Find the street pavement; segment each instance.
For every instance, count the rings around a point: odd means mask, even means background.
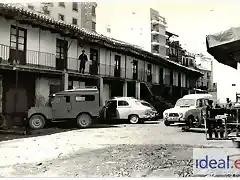
[[[17,139],[0,142],[0,176],[5,177],[184,177],[192,175],[192,149],[195,147],[233,147],[232,143],[228,141],[206,141],[204,133],[196,132],[182,132],[180,127],[176,126],[167,127],[161,122],[147,122],[149,123],[135,125],[127,124],[104,126],[98,128],[80,129],[48,135]]]

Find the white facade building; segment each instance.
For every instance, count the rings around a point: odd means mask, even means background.
[[[76,25],[81,28],[83,28],[90,31],[96,31],[96,11],[97,3],[95,2],[50,2],[46,3],[42,2],[36,2],[32,3],[22,4],[22,5],[31,10],[35,10],[36,11],[44,14],[47,15],[56,20],[62,20],[66,22],[71,24]]]
[[[129,43],[140,47],[147,51],[154,53],[157,55],[166,56],[166,25],[165,18],[161,17],[157,11],[149,7],[145,6],[131,6],[132,4],[130,2],[129,6],[124,6],[121,4],[109,3],[103,4],[105,3],[98,3],[97,14],[98,14],[97,19],[98,22],[97,27],[97,32]],[[124,9],[124,11],[121,10]]]

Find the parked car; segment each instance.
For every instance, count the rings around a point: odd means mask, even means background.
[[[163,112],[167,109],[173,108],[175,106],[171,104],[161,97],[157,96],[153,96],[145,99],[142,99],[148,102],[156,109],[158,113],[158,117],[156,118],[161,119],[163,118]]]
[[[95,118],[99,116],[99,90],[95,87],[85,87],[77,89],[67,90],[56,93],[50,96],[48,105],[46,106],[33,107],[28,110],[28,116],[27,120],[29,125],[31,129],[40,129],[45,127],[47,121],[53,122],[72,121],[76,121],[76,124],[81,128],[86,128],[90,126]]]
[[[140,101],[134,98],[130,97],[116,97],[112,99],[107,101],[102,109],[100,113],[101,117],[101,119],[110,121],[119,120],[127,120],[131,123],[133,124],[142,123],[150,118],[151,118],[152,110],[151,108],[146,106],[142,105]]]
[[[152,114],[150,120],[158,120],[159,118],[159,114],[155,108],[149,103],[147,101],[141,100],[140,99],[141,104],[147,107],[150,107],[152,110]]]
[[[186,123],[188,127],[188,128],[193,127],[198,127],[202,126],[203,122],[203,118],[206,117],[206,108],[208,104],[208,100],[212,99],[212,95],[208,94],[188,94],[190,95],[186,95],[177,101],[174,108],[169,109],[165,110],[163,114],[164,120],[165,125],[168,126],[171,124],[178,123]]]

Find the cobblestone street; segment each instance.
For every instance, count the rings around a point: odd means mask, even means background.
[[[107,128],[98,128],[92,129],[76,130],[48,135],[7,141],[0,143],[1,158],[0,163],[1,169],[1,176],[12,176],[16,177],[23,176],[54,177],[139,177],[186,176],[191,176],[192,172],[192,148],[197,147],[232,147],[232,142],[223,141],[206,141],[204,133],[194,132],[182,132],[180,127],[174,126],[168,127],[164,126],[162,122],[155,122],[146,124],[132,125],[128,124],[124,125],[117,125]]]

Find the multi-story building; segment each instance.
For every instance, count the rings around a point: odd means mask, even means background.
[[[204,75],[198,79],[197,84],[197,88],[209,91],[210,90],[213,88],[213,74],[212,69],[213,71],[212,64],[212,59],[207,57],[202,54],[196,54],[195,57],[196,65],[196,69],[197,69],[203,73]]]
[[[1,36],[0,53],[1,97],[0,102],[3,114],[9,115],[11,117],[19,116],[27,111],[31,106],[38,105],[45,105],[48,101],[49,95],[58,91],[80,86],[98,86],[100,92],[101,104],[113,96],[131,96],[143,99],[150,96],[148,92],[143,90],[150,87],[145,84],[168,87],[168,91],[158,92],[161,96],[165,96],[171,99],[177,92],[180,97],[195,84],[198,77],[202,75],[199,71],[188,68],[172,62],[129,44],[112,39],[105,36],[89,32],[71,24],[61,21],[57,21],[47,16],[37,13],[33,11],[6,4],[0,4],[0,32]],[[78,57],[84,48],[89,59],[86,65],[85,74],[79,73],[79,67],[80,63]],[[16,124],[16,119],[13,123]]]
[[[167,24],[165,18],[161,16],[160,16],[158,11],[151,8],[150,10],[151,26],[151,52],[157,55],[162,55],[160,56],[166,57],[166,48],[168,47],[166,44],[167,35],[166,34],[166,28]]]
[[[179,63],[187,67],[189,67],[196,68],[196,64],[195,55],[194,53],[187,52],[186,50],[182,50],[182,61]]]
[[[22,4],[23,5],[31,10],[34,10],[45,15],[49,16],[54,19],[57,20],[61,20],[66,22],[72,24],[90,31],[96,31],[96,11],[97,3],[95,2],[76,2],[71,2],[41,2],[36,2],[32,3]]]
[[[124,7],[124,13],[122,13],[122,8],[116,7],[114,3],[110,5],[106,4],[107,5],[98,3],[97,14],[98,14],[97,19],[98,22],[97,27],[97,32],[113,38],[121,40],[140,47],[147,51],[151,52],[157,55],[164,57],[166,56],[166,33],[165,35],[166,27],[166,22],[165,18],[159,15],[159,12],[151,8],[145,7],[140,8],[128,7],[129,6]],[[107,14],[111,14],[109,18],[104,18]],[[108,8],[105,7],[108,6]]]
[[[175,34],[168,31],[166,31],[166,37],[167,35],[166,44],[168,46],[166,50],[166,55],[168,59],[175,62],[180,63],[182,62],[182,48],[180,43],[177,39],[178,37],[179,36]]]

